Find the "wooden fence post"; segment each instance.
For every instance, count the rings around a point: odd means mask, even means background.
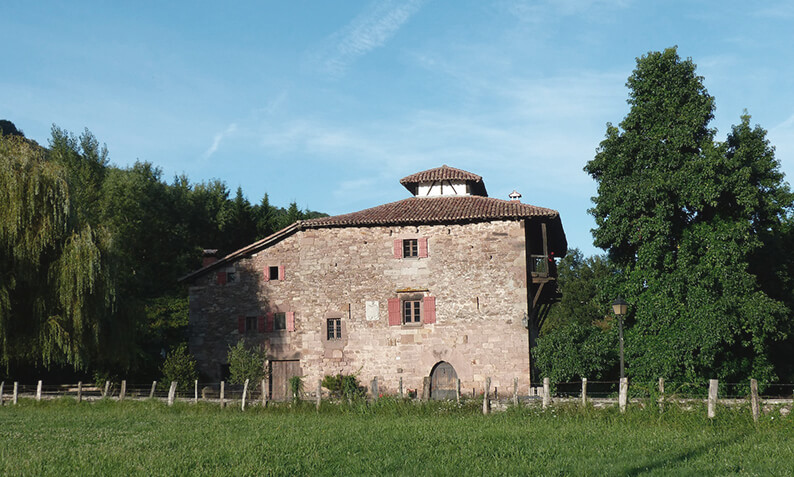
[[[246,379],[244,383],[241,402],[241,411],[245,411],[245,406],[249,381],[249,379]]]
[[[122,380],[121,383],[121,388],[120,392],[119,401],[123,401],[125,397],[126,391],[126,380]]]
[[[379,392],[378,379],[376,375],[371,382],[371,390],[373,397],[373,401],[377,401],[379,396]]]
[[[581,402],[582,406],[586,406],[587,402],[587,378],[582,378],[581,397]]]
[[[82,381],[80,381],[78,382],[77,393],[77,401],[79,404],[82,400]]]
[[[108,395],[110,385],[110,381],[108,379],[105,384],[104,389],[102,396],[103,399],[107,397]]]
[[[198,389],[198,379],[194,380],[194,404],[197,404],[198,402],[198,398],[199,394]]]
[[[3,404],[4,386],[4,381],[2,382],[0,382],[0,406],[4,405]]]
[[[262,379],[261,383],[262,395],[262,405],[263,407],[267,407],[268,395],[268,391],[266,379]]]
[[[322,379],[318,379],[317,383],[316,398],[316,410],[320,411],[319,410],[321,406],[322,392]]]
[[[18,402],[18,382],[15,381],[14,383],[13,392],[13,403],[15,406]]]
[[[36,401],[41,401],[42,393],[42,389],[43,385],[42,380],[39,380],[37,386],[36,397]]]
[[[177,383],[176,381],[172,381],[170,387],[168,397],[168,405],[170,406],[174,404],[175,398],[176,393]]]
[[[628,378],[625,377],[620,379],[619,384],[619,402],[620,412],[625,412],[627,406],[628,400],[628,386],[629,388]]]
[[[153,381],[149,397],[150,399],[154,398],[155,394],[156,384],[157,386],[157,381]]]
[[[220,407],[223,408],[225,407],[225,382],[221,380],[220,385]]]
[[[550,403],[550,378],[543,378],[543,387],[542,408],[546,409]]]
[[[758,391],[758,385],[756,379],[750,379],[751,401],[751,406],[752,414],[754,422],[758,422],[759,417],[760,413],[760,407]]]
[[[518,378],[514,378],[513,383],[513,404],[514,406],[518,406],[519,402],[518,395]]]
[[[460,404],[461,394],[461,381],[460,379],[456,379],[456,401],[459,405]]]
[[[716,414],[716,405],[718,393],[718,380],[714,379],[710,379],[709,382],[708,401],[707,408],[708,418],[714,418]]]
[[[490,392],[491,378],[487,377],[485,381],[485,386],[483,398],[483,408],[482,410],[483,414],[490,414]]]
[[[399,396],[401,399],[404,398],[403,382],[403,378],[401,376],[399,379]]]
[[[665,391],[664,384],[664,378],[660,377],[658,383],[658,388],[660,396],[659,399],[659,404],[660,412],[664,410]]]

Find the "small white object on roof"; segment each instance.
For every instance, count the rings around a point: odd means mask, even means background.
[[[513,190],[513,192],[509,194],[509,198],[512,200],[519,200],[522,196],[520,193],[515,190]]]

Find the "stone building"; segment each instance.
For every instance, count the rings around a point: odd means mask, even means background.
[[[301,221],[183,277],[190,285],[189,347],[205,376],[219,380],[227,371],[227,349],[243,338],[249,345],[266,344],[269,355],[271,398],[284,399],[289,376],[302,375],[309,388],[326,374],[357,374],[363,383],[377,376],[381,393],[396,393],[401,377],[404,389],[422,389],[424,377],[431,376],[431,394],[437,398],[451,393],[458,378],[464,390],[482,390],[484,378],[491,377],[493,386],[512,391],[514,377],[519,379],[519,392],[526,394],[530,386],[530,342],[549,305],[558,299],[554,258],[564,256],[567,245],[559,214],[555,210],[488,197],[481,176],[446,166],[408,175],[399,182],[414,195],[403,200],[344,215]]]

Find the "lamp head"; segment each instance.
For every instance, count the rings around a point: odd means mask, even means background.
[[[627,312],[628,303],[621,297],[619,296],[613,301],[612,306],[614,314],[618,316],[624,316]]]

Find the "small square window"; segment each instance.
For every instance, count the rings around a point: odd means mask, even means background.
[[[237,281],[237,275],[235,270],[234,269],[231,269],[227,270],[226,275],[227,283],[233,283]]]
[[[407,300],[403,302],[403,324],[420,323],[421,321],[420,311],[421,309],[421,300]]]
[[[332,318],[327,320],[327,340],[337,340],[342,338],[341,322],[341,318]]]
[[[277,330],[285,330],[286,328],[286,313],[281,312],[283,313],[275,313],[274,318],[274,329]]]
[[[403,257],[418,257],[418,239],[403,239]]]
[[[269,269],[269,279],[272,280],[278,280],[280,279],[279,272],[279,267],[277,266],[270,266]]]
[[[253,332],[257,330],[257,317],[255,316],[247,316],[245,319],[245,331],[248,332]]]

